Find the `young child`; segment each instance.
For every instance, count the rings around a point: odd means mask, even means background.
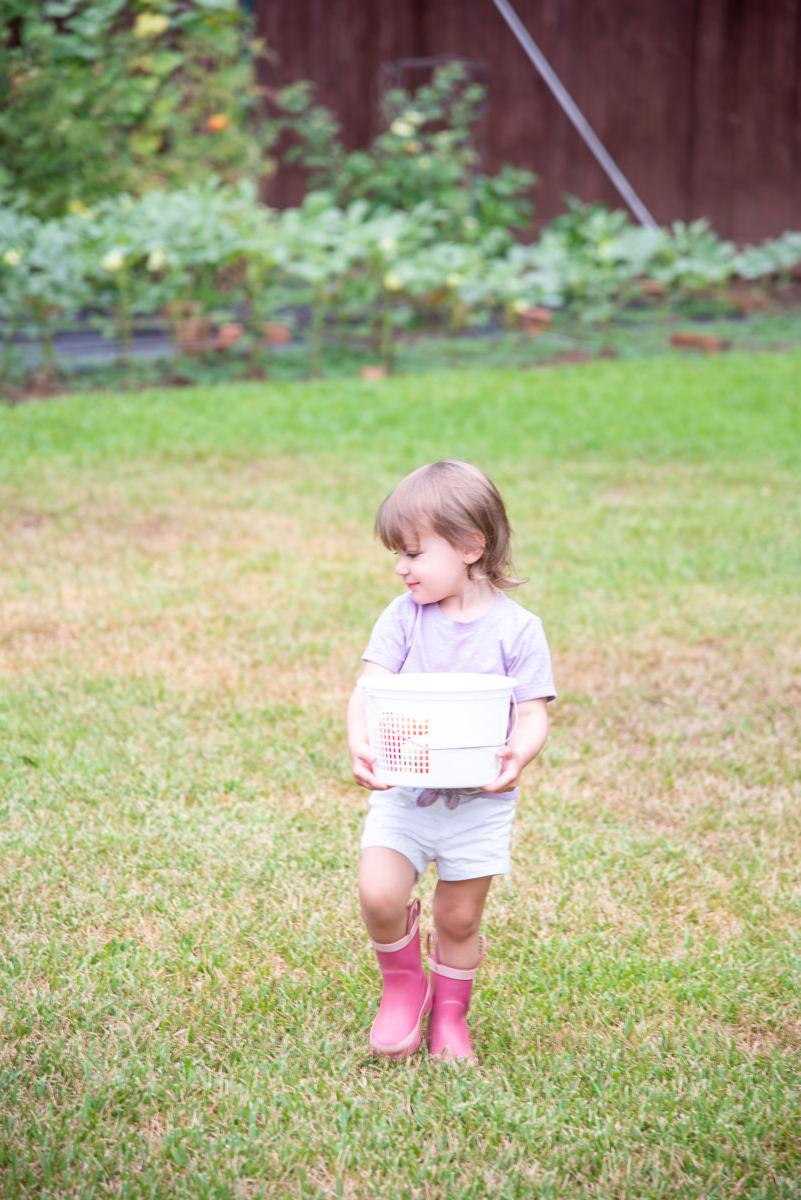
[[[432,1057],[475,1061],[466,1020],[474,980],[485,953],[485,940],[478,932],[492,876],[509,872],[509,845],[520,773],[542,750],[548,731],[547,702],[555,697],[549,652],[540,620],[504,594],[522,581],[511,577],[509,521],[500,494],[488,478],[474,466],[449,459],[421,467],[402,480],[380,507],[375,528],[384,545],[397,553],[396,573],[405,584],[405,593],[393,600],[377,621],[364,654],[364,675],[407,672],[475,672],[515,676],[519,723],[510,741],[498,752],[498,776],[483,789],[436,790],[386,786],[374,775],[375,759],[369,746],[363,697],[357,686],[348,706],[348,739],[355,781],[373,791],[362,837],[359,887],[361,910],[383,976],[383,995],[369,1038],[374,1053],[400,1058],[415,1052],[421,1043],[423,1021],[430,1012],[426,1041]],[[433,900],[434,940],[429,934],[428,977],[420,960],[419,901],[408,902],[415,883],[430,860],[435,860],[439,877]]]

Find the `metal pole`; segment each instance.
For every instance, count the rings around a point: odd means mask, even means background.
[[[492,0],[531,62],[535,67],[573,125],[622,197],[642,225],[647,228],[658,228],[657,223],[609,154],[518,17],[508,0]]]

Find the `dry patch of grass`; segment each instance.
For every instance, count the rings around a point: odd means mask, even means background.
[[[751,1058],[768,1057],[778,1052],[795,1054],[801,1052],[801,1019],[789,1017],[771,1028],[754,1021],[744,1020],[737,1024],[722,1022],[705,1022],[702,1027],[711,1031],[713,1035],[728,1041],[736,1047],[738,1051]]]
[[[771,653],[763,646],[713,639],[694,645],[645,634],[633,642],[590,649],[563,657],[560,663],[563,694],[558,710],[559,749],[553,770],[559,789],[609,808],[630,819],[671,829],[697,823],[705,812],[722,804],[735,836],[737,815],[759,806],[764,823],[794,817],[794,788],[801,776],[801,650],[780,642]],[[714,830],[709,836],[721,836],[724,830]]]
[[[42,668],[76,669],[87,675],[162,677],[180,687],[243,687],[251,673],[260,672],[259,686],[270,692],[276,676],[263,667],[280,661],[282,679],[274,690],[285,697],[293,663],[303,675],[314,669],[306,687],[320,685],[329,665],[316,660],[333,658],[333,670],[340,666],[339,643],[330,644],[329,601],[353,547],[352,533],[337,527],[312,533],[295,517],[257,507],[220,508],[212,496],[200,504],[169,505],[149,514],[130,510],[112,486],[58,520],[51,518],[32,525],[30,512],[6,512],[2,549],[10,583],[3,596],[4,626],[0,644],[0,671],[23,676]],[[20,538],[20,528],[36,532]],[[324,656],[314,649],[324,640]]]

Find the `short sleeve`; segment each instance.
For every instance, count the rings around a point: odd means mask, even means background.
[[[515,638],[509,657],[508,673],[516,678],[515,698],[520,703],[528,700],[543,698],[547,700],[555,699],[557,694],[554,684],[550,652],[542,624],[538,617],[531,615]]]
[[[394,673],[400,672],[408,654],[408,642],[400,603],[406,597],[398,597],[385,610],[378,619],[373,629],[367,646],[362,656],[364,661],[375,663]]]

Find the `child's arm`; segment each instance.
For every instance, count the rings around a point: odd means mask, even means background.
[[[374,790],[387,790],[389,785],[380,782],[373,773],[375,758],[369,744],[364,699],[361,689],[357,686],[352,693],[347,710],[347,727],[348,745],[352,760],[353,778],[364,787]],[[384,675],[393,673],[375,663],[365,662],[362,675]]]
[[[497,793],[509,791],[517,785],[519,777],[523,770],[539,753],[547,740],[548,732],[548,722],[547,703],[545,699],[535,699],[518,704],[518,726],[508,744],[500,749],[497,754],[500,764],[500,775],[482,790]]]

